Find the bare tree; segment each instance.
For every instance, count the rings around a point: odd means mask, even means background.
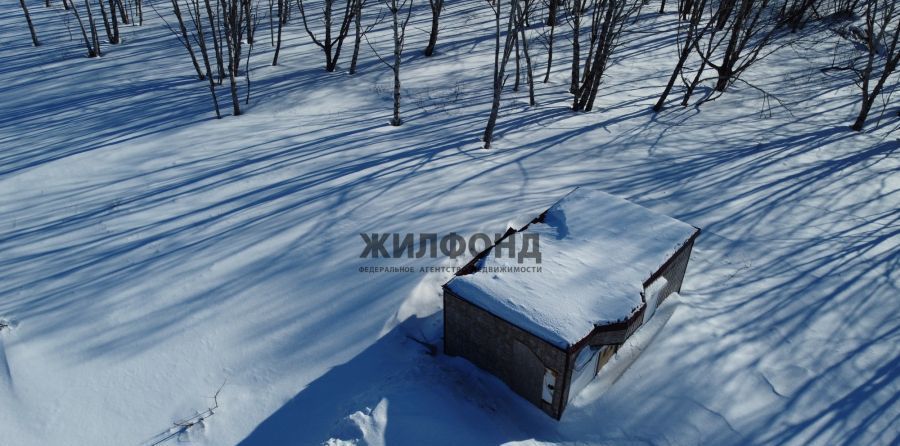
[[[223,33],[225,37],[225,47],[227,48],[228,60],[227,74],[228,74],[233,110],[233,114],[237,116],[241,114],[237,83],[237,78],[239,74],[244,28],[243,26],[244,20],[243,16],[245,9],[241,3],[249,0],[220,0],[220,4],[223,18]]]
[[[287,0],[277,0],[278,22],[277,37],[272,65],[276,66],[278,62],[282,41],[282,36],[283,28],[286,23],[287,12],[290,7],[290,2]]]
[[[865,67],[857,72],[862,96],[859,114],[851,128],[856,131],[861,131],[876,98],[880,96],[887,80],[896,69],[900,60],[900,49],[897,44],[900,37],[900,15],[896,1],[891,0],[867,0],[865,12],[865,34],[864,45],[867,51]],[[874,87],[870,86],[874,81]]]
[[[580,63],[581,21],[587,8],[587,4],[591,3],[595,0],[571,0],[567,17],[570,25],[573,31],[572,35],[571,78],[569,91],[574,94],[578,89],[578,85],[580,69]]]
[[[120,43],[120,34],[118,26],[118,22],[117,7],[115,0],[109,0],[112,29],[113,28],[114,39],[115,40],[111,39],[111,43]],[[102,0],[100,0],[100,1],[102,5]]]
[[[680,46],[679,57],[675,67],[663,92],[653,108],[654,112],[659,112],[662,108],[677,79],[684,74],[682,72],[685,63],[690,55],[692,50],[700,38],[710,27],[712,21],[707,22],[706,26],[702,29],[700,25],[707,0],[698,0],[691,3],[692,9],[684,40],[680,40],[681,32],[681,24],[679,24],[679,29],[677,42]]]
[[[224,67],[223,44],[221,22],[221,18],[217,13],[220,9],[218,3],[214,13],[211,2],[216,0],[204,0],[210,29],[211,37],[213,42],[218,72],[218,85],[222,84],[226,75]]]
[[[351,62],[349,70],[349,74],[355,74],[357,66],[359,51],[363,33],[361,21],[362,10],[364,6],[365,0],[355,0],[354,5],[354,24],[355,36],[353,52],[351,58]]]
[[[679,0],[678,7],[678,14],[679,20],[687,20],[690,15],[690,12],[694,9],[694,4],[696,0]]]
[[[94,45],[95,39],[89,38],[83,22],[80,15],[78,11],[78,6],[73,1],[72,9],[81,30],[84,42],[88,53],[88,57],[96,57],[97,55]],[[91,25],[92,30],[94,25]]]
[[[126,6],[123,0],[113,0],[115,5],[118,9],[119,13],[118,16],[120,17],[123,24],[129,24],[129,18]],[[124,0],[127,1],[129,0]]]
[[[241,4],[244,10],[245,25],[246,33],[246,41],[248,45],[248,61],[249,59],[249,54],[252,50],[252,46],[254,42],[255,34],[255,29],[258,18],[252,4],[252,0],[245,0],[241,2]]]
[[[588,52],[585,57],[584,68],[574,93],[573,110],[578,111],[591,111],[597,94],[602,77],[617,46],[625,25],[638,13],[643,3],[643,0],[598,0],[593,4],[591,30]],[[573,65],[573,76],[578,75]]]
[[[34,46],[40,46],[33,23],[31,19],[30,14],[24,0],[20,0],[20,5],[25,17],[31,36]]]
[[[200,0],[190,0],[191,3],[188,6],[188,11],[196,33],[196,38],[204,64],[205,72],[217,119],[221,119],[221,115],[215,89],[216,85],[213,79],[212,71],[208,49],[206,42],[206,37],[203,28],[203,19],[200,6]]]
[[[336,0],[323,0],[322,19],[324,26],[324,36],[320,41],[309,27],[308,14],[304,6],[303,0],[297,0],[305,30],[314,43],[324,51],[326,56],[326,71],[333,72],[336,68],[342,45],[349,32],[355,10],[354,5],[355,0],[344,0],[343,14],[336,18],[334,8]],[[336,33],[333,28],[336,20],[341,21]]]
[[[497,0],[495,4],[489,2],[495,13],[495,47],[493,77],[493,96],[491,109],[486,127],[482,138],[485,149],[489,149],[492,143],[493,133],[499,113],[500,101],[503,88],[505,81],[505,69],[515,45],[517,34],[514,30],[513,25],[515,21],[517,0],[511,0],[510,14],[508,14],[505,43],[504,42],[501,58],[501,1]]]
[[[550,0],[549,7],[548,17],[545,24],[550,27],[549,35],[547,38],[548,51],[547,52],[547,60],[545,74],[543,79],[543,83],[549,82],[549,78],[552,66],[554,44],[555,30],[558,23],[558,8],[559,0]]]
[[[381,14],[370,24],[363,28],[362,23],[362,16],[363,10],[368,0],[354,0],[354,21],[355,37],[353,51],[350,66],[348,71],[351,75],[356,73],[360,48],[362,39],[364,39],[368,32],[372,30],[377,24],[381,22],[383,16]]]
[[[429,0],[429,3],[432,15],[431,29],[428,44],[423,54],[427,57],[432,56],[437,42],[439,27],[439,18],[443,8],[444,0]]]
[[[515,47],[513,52],[514,56],[515,68],[514,66],[515,79],[512,91],[518,92],[519,90],[521,78],[521,65],[520,60],[521,56],[520,43],[518,37],[515,40]],[[518,35],[519,28],[518,25],[518,17],[515,17],[516,23],[514,26],[514,32]]]
[[[853,17],[855,11],[860,0],[833,0],[832,5],[832,10],[837,18],[841,18],[848,19]],[[867,2],[869,0],[863,0]]]
[[[189,55],[194,68],[200,80],[205,80],[205,75],[198,63],[195,53],[191,44],[191,38],[187,30],[178,0],[171,0],[174,13],[178,22],[181,36],[181,42],[187,51]]]
[[[410,18],[413,4],[413,0],[384,0],[385,5],[391,17],[393,40],[393,55],[392,62],[389,62],[379,55],[370,41],[369,44],[378,59],[392,70],[393,76],[393,116],[389,123],[393,126],[399,126],[403,124],[400,115],[401,83],[400,82],[400,69],[402,61],[402,52],[404,47],[406,28]]]
[[[516,11],[515,16],[516,27],[518,34],[517,39],[521,41],[522,53],[526,63],[526,78],[529,89],[529,103],[532,107],[536,104],[534,90],[533,72],[526,33],[526,26],[531,4],[531,0],[514,0],[516,3],[514,10]],[[516,49],[518,62],[518,50],[519,46],[517,41]],[[518,83],[518,63],[517,64],[517,85]]]
[[[93,45],[94,52],[94,56],[97,57],[101,56],[102,54],[99,37],[90,4],[90,0],[85,0],[86,9],[88,14],[88,19],[90,27]]]
[[[394,46],[393,71],[394,76],[393,99],[393,117],[390,124],[394,126],[399,126],[403,123],[400,117],[400,71],[402,51],[404,45],[406,28],[410,18],[413,4],[413,0],[390,0],[389,5],[390,11],[392,18],[392,25]],[[404,6],[407,9],[406,18],[400,18]]]
[[[727,40],[727,44],[721,57],[721,62],[717,64],[712,62],[708,58],[704,58],[704,62],[717,71],[717,82],[715,86],[715,91],[724,92],[729,84],[748,68],[757,61],[762,51],[770,41],[780,27],[781,21],[777,19],[769,8],[769,0],[741,0],[732,20],[728,20],[724,15],[719,17],[720,23],[726,22],[731,25],[727,29],[723,26],[717,29],[725,30],[716,46]]]
[[[252,0],[244,0],[244,4],[246,21],[246,39],[248,47],[244,70],[246,83],[246,91],[245,104],[249,104],[251,92],[251,68],[250,60],[252,52],[254,46],[256,29],[259,19],[258,15],[252,4]]]
[[[110,44],[116,44],[119,42],[118,33],[118,29],[113,30],[113,27],[109,19],[109,16],[106,10],[104,0],[97,0],[100,7],[101,16],[106,33]]]
[[[790,28],[793,33],[802,28],[813,13],[819,0],[786,0],[782,6],[782,19]]]
[[[774,50],[769,48],[777,33],[783,29],[785,8],[777,9],[769,0],[723,0],[718,3],[709,4],[711,11],[709,21],[701,31],[696,30],[699,24],[693,26],[695,30],[689,46],[701,60],[692,80],[687,85],[681,104],[687,105],[693,93],[702,80],[707,66],[715,71],[716,84],[713,91],[722,93],[750,67]],[[696,20],[694,7],[691,13],[692,20]],[[701,102],[708,100],[713,97],[710,93]],[[684,61],[679,69],[683,75]]]

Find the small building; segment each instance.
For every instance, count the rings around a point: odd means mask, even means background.
[[[461,269],[443,288],[444,318],[444,346],[446,354],[463,357],[500,378],[513,390],[551,416],[559,420],[569,401],[590,382],[629,336],[654,314],[656,307],[669,295],[680,290],[698,228],[601,191],[576,188],[520,230],[512,229]],[[509,237],[539,239],[540,264],[527,260],[522,264],[508,253]],[[522,266],[540,266],[540,272],[534,268],[523,270]]]

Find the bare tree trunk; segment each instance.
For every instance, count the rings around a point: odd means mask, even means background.
[[[101,13],[101,17],[103,21],[104,28],[108,37],[110,44],[115,44],[116,42],[109,22],[108,15],[105,8],[104,0],[97,0],[99,4]]]
[[[518,92],[520,84],[521,73],[520,60],[520,46],[518,37],[516,37],[515,42],[515,81],[512,90]],[[513,31],[518,35],[518,24]],[[512,1],[518,1],[514,0]]]
[[[817,0],[794,0],[790,3],[787,2],[783,4],[784,10],[784,17],[790,27],[792,32],[795,32],[804,26],[809,11],[815,9],[815,4]]]
[[[617,6],[614,0],[609,0],[607,3],[605,17],[599,37],[600,39],[593,52],[594,58],[590,63],[590,69],[585,76],[583,82],[576,95],[573,107],[574,111],[590,111],[592,107],[597,91],[611,51],[612,42],[616,37],[615,22],[616,10]],[[618,0],[623,2],[621,5],[624,6],[624,0]]]
[[[691,51],[696,44],[699,24],[705,7],[706,0],[697,0],[700,2],[694,4],[694,9],[691,14],[691,20],[688,26],[687,34],[676,65],[662,94],[653,108],[653,112],[658,112],[662,109],[667,98],[673,87],[675,82],[681,74],[683,67]]]
[[[534,90],[533,72],[528,47],[528,42],[526,34],[526,29],[525,22],[528,15],[528,0],[525,0],[526,4],[524,10],[520,4],[518,7],[519,11],[518,20],[518,29],[522,43],[522,49],[526,64],[526,77],[529,89],[529,104],[532,106],[536,105]]]
[[[215,81],[214,83],[205,37],[203,30],[201,13],[199,0],[193,0],[193,10],[191,14],[195,29],[197,33],[198,43],[206,72],[210,93],[213,101],[216,118],[221,120],[221,114],[215,90]]]
[[[393,77],[394,75],[393,96],[393,117],[391,121],[391,126],[399,126],[403,123],[400,117],[400,100],[401,94],[400,71],[400,55],[399,51],[395,49],[394,56]]]
[[[432,56],[437,42],[439,27],[439,18],[442,11],[443,3],[444,0],[429,0],[432,14],[431,31],[430,30],[429,42],[423,54],[427,57]]]
[[[95,50],[93,46],[93,40],[88,37],[85,27],[78,11],[77,5],[73,1],[72,7],[75,16],[83,35],[84,42],[86,46],[88,53],[88,57],[95,57],[96,55]]]
[[[214,44],[214,48],[218,71],[218,84],[221,85],[223,83],[225,75],[223,50],[222,49],[222,39],[220,27],[218,25],[217,15],[213,12],[210,0],[204,0],[206,8],[209,23],[211,30],[211,36]]]
[[[226,45],[228,52],[229,66],[227,71],[229,79],[233,110],[234,117],[241,114],[236,78],[239,64],[241,38],[240,37],[240,32],[242,20],[240,11],[241,7],[237,0],[221,0],[222,7],[224,30],[226,37]]]
[[[178,0],[171,0],[173,7],[179,26],[182,37],[182,42],[189,55],[195,70],[200,80],[204,80],[205,76],[200,67],[196,58],[190,41],[190,37],[187,31],[179,5]]]
[[[88,15],[88,19],[90,26],[93,43],[94,50],[94,55],[98,57],[102,56],[102,52],[100,46],[100,42],[98,33],[96,25],[93,18],[92,11],[90,5],[90,0],[85,0],[86,7]]]
[[[581,16],[583,12],[583,0],[573,0],[573,10],[572,14],[573,28],[572,59],[570,93],[576,93],[578,89],[579,78],[580,48],[580,38]]]
[[[516,37],[516,33],[513,32],[513,24],[515,11],[512,8],[516,0],[511,0],[511,7],[507,27],[507,33],[503,51],[503,56],[501,60],[500,55],[500,6],[501,2],[498,0],[496,4],[495,17],[496,34],[495,41],[495,52],[494,75],[493,96],[491,109],[488,121],[483,135],[484,149],[489,149],[491,145],[494,130],[499,112],[500,102],[503,87],[505,79],[505,68],[508,61],[513,50]]]
[[[740,6],[728,32],[729,40],[721,64],[717,66],[708,60],[705,61],[717,71],[718,77],[715,90],[723,93],[729,84],[757,60],[758,55],[771,39],[782,24],[782,20],[773,14],[762,20],[764,14],[769,13],[768,0],[741,0]],[[763,28],[767,26],[771,27],[763,33]],[[754,39],[758,35],[763,36]]]
[[[719,5],[718,10],[716,14],[718,18],[716,26],[716,29],[720,31],[724,30],[733,9],[735,5],[738,0],[722,0]]]
[[[253,48],[252,37],[255,33],[255,24],[251,21],[248,20],[247,37],[248,35],[248,47],[247,56],[245,64],[245,76],[247,88],[246,87],[245,104],[249,104],[251,92],[251,75],[250,77],[251,69],[250,60]],[[250,8],[245,11],[248,17],[252,16]],[[250,0],[246,0],[246,5],[250,5]]]
[[[284,0],[277,0],[278,4],[278,20],[277,41],[276,45],[272,64],[273,66],[277,65],[279,55],[282,41],[282,32],[284,24],[284,20],[283,19],[286,9],[284,6]]]
[[[573,102],[573,111],[591,111],[599,89],[599,85],[625,26],[633,15],[638,13],[642,4],[642,0],[606,0],[595,5],[592,15],[591,38],[591,44],[586,56],[584,75],[579,86],[576,82],[575,96]]]
[[[117,7],[118,7],[121,19],[123,24],[129,24],[129,20],[127,12],[125,8],[125,6],[122,2],[122,0],[114,0]]]
[[[680,0],[678,13],[679,15],[679,20],[686,20],[689,16],[690,13],[693,9],[693,5],[696,0]]]
[[[555,26],[551,26],[549,37],[548,52],[546,70],[544,78],[543,83],[549,82],[549,80],[553,59],[553,50],[554,38]]]
[[[360,47],[363,36],[361,25],[361,17],[364,0],[354,0],[355,4],[354,22],[355,34],[354,46],[349,69],[349,74],[355,74],[356,72],[357,65]]]
[[[233,57],[229,62],[229,68],[233,73],[236,79],[239,76],[243,41],[242,34],[243,36],[243,8],[240,2],[245,0],[233,0],[232,3],[233,8],[229,29],[232,35]]]
[[[242,5],[244,9],[244,14],[246,21],[246,39],[248,46],[248,53],[254,42],[254,34],[253,15],[251,9],[251,0],[242,0]]]
[[[113,31],[113,38],[111,38],[111,43],[117,44],[120,40],[116,7],[114,0],[110,0],[110,7],[111,23]],[[101,4],[103,0],[100,0]]]
[[[268,0],[269,4],[269,13],[268,11],[269,21],[270,41],[272,46],[275,47],[274,24],[274,4],[273,0]],[[281,24],[280,16],[281,18],[281,13],[279,10],[278,14],[279,20],[279,24]],[[279,1],[279,7],[280,6],[280,0]]]
[[[25,16],[28,27],[32,38],[33,46],[40,46],[40,43],[37,37],[35,29],[28,10],[24,0],[20,0],[20,5],[22,9]],[[47,6],[49,7],[49,3]]]
[[[869,0],[866,5],[866,45],[868,52],[866,67],[860,72],[862,97],[860,111],[854,123],[851,128],[856,131],[862,130],[875,99],[881,94],[885,83],[900,63],[900,49],[897,44],[900,40],[900,24],[897,20],[900,16],[897,12],[897,5],[893,3],[879,5],[879,0]],[[875,58],[883,45],[885,64],[872,92],[869,91],[870,81],[875,65]],[[882,20],[876,20],[880,9],[882,13]],[[888,29],[889,25],[894,25],[893,34]],[[877,40],[885,39],[883,43]]]
[[[390,11],[392,16],[394,41],[393,64],[392,66],[394,78],[393,95],[393,117],[390,123],[393,126],[399,126],[403,123],[400,114],[400,103],[401,89],[400,76],[401,56],[405,38],[405,32],[409,19],[413,5],[412,0],[408,0],[408,10],[405,20],[401,20],[399,16],[407,2],[400,3],[399,0],[391,0],[390,7]]]
[[[334,0],[323,0],[324,5],[323,12],[323,18],[325,34],[323,39],[319,40],[311,30],[308,24],[307,12],[302,0],[297,0],[305,30],[313,42],[325,51],[326,61],[326,71],[333,72],[336,68],[343,42],[348,35],[353,18],[355,8],[352,7],[356,0],[345,0],[345,4],[344,11],[340,26],[335,34],[332,28],[335,20],[333,8]]]

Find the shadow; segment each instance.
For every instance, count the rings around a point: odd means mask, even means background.
[[[509,439],[498,427],[521,428],[526,422],[549,427],[553,420],[542,420],[545,416],[513,393],[501,382],[461,359],[428,354],[428,350],[409,338],[414,334],[423,333],[422,327],[428,327],[429,341],[440,343],[440,313],[421,319],[413,317],[401,323],[348,362],[334,367],[308,385],[259,425],[238,444],[243,446],[310,445],[339,441],[364,441],[369,444],[414,445],[426,444],[443,445],[471,444],[476,445],[499,444]],[[494,428],[485,431],[488,415]]]
[[[819,70],[831,62],[834,37],[813,26],[785,54],[746,71],[747,80],[776,92],[783,106],[766,107],[758,91],[739,85],[704,106],[649,111],[667,77],[674,16],[650,14],[623,44],[601,86],[594,113],[572,114],[566,89],[567,53],[559,52],[548,84],[537,84],[538,107],[524,105],[525,92],[505,92],[492,151],[481,150],[479,139],[490,106],[491,12],[483,2],[448,3],[436,57],[422,58],[411,44],[403,80],[403,127],[390,128],[390,75],[364,45],[359,76],[323,72],[320,53],[294,21],[289,25],[279,67],[268,66],[271,48],[253,49],[254,95],[244,117],[212,120],[206,85],[191,78],[191,68],[170,31],[149,13],[144,28],[127,30],[125,44],[109,48],[103,59],[85,59],[54,10],[35,8],[34,17],[45,46],[33,50],[22,38],[0,47],[0,146],[0,211],[0,315],[24,321],[16,336],[33,351],[17,358],[9,348],[9,370],[33,368],[55,373],[40,389],[66,384],[69,396],[88,388],[82,368],[99,362],[124,385],[138,386],[149,363],[182,371],[158,378],[161,388],[201,387],[203,377],[224,373],[252,393],[273,380],[280,390],[259,397],[270,407],[293,397],[267,418],[254,407],[240,414],[251,424],[243,444],[316,444],[332,439],[383,438],[390,444],[496,444],[519,440],[595,443],[897,443],[899,321],[896,316],[900,263],[900,199],[897,124],[887,117],[860,135],[846,130],[859,100],[852,79]],[[561,423],[552,422],[493,379],[460,360],[429,356],[405,335],[424,327],[434,340],[439,316],[409,320],[383,335],[383,323],[420,284],[419,276],[357,273],[364,266],[447,266],[442,258],[360,260],[360,232],[493,234],[518,217],[531,218],[577,185],[602,189],[703,228],[686,280],[684,304],[657,339],[612,390],[569,407]],[[0,5],[0,29],[21,29],[16,3]],[[184,395],[163,391],[146,395],[153,407],[166,407]],[[428,279],[435,290],[449,275],[433,274]],[[426,26],[428,14],[418,14],[410,26]],[[119,425],[104,419],[103,432]],[[108,398],[90,391],[84,398]]]

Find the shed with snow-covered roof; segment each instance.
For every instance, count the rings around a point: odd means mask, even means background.
[[[698,228],[601,191],[576,188],[523,228],[510,230],[458,272],[444,287],[444,345],[446,354],[461,356],[502,379],[513,390],[556,419],[560,418],[567,404],[597,373],[628,337],[654,314],[656,307],[672,293],[680,290]],[[514,256],[504,257],[498,246],[516,245],[509,240],[518,236],[539,240],[540,259],[540,269],[523,267]]]

